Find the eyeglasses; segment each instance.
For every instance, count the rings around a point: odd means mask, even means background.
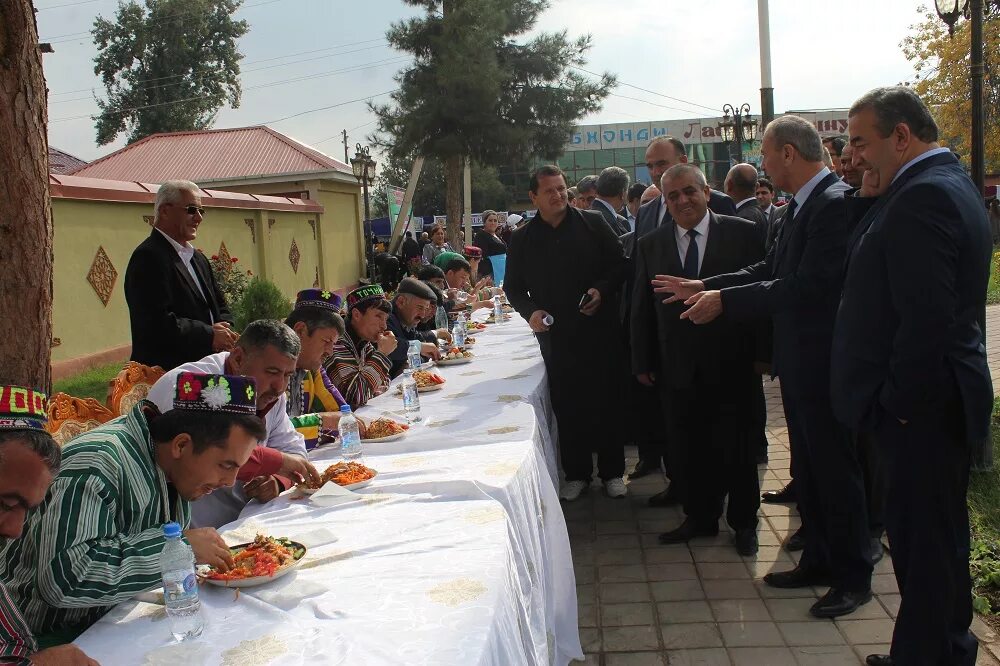
[[[185,210],[188,215],[193,216],[197,213],[203,217],[205,213],[205,208],[195,205],[188,205]]]

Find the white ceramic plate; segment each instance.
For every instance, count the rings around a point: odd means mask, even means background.
[[[277,571],[271,576],[262,576],[236,580],[216,580],[209,578],[203,579],[209,584],[221,587],[238,588],[246,588],[258,586],[280,578],[296,568],[304,561],[308,550],[302,543],[292,541],[293,546],[298,549],[300,548],[304,551],[302,555],[292,563]],[[248,547],[252,543],[245,543],[230,547],[231,551]]]
[[[453,365],[469,363],[473,361],[473,357],[460,357],[462,358],[445,359],[443,358],[437,361],[437,365]]]
[[[379,474],[375,471],[375,475],[369,479],[344,486],[341,487],[348,490],[354,490],[366,487],[372,483]],[[320,489],[314,489],[301,486],[296,486],[298,491],[306,495],[312,495]]]
[[[423,393],[436,391],[444,388],[444,384],[436,384],[430,386],[417,388],[418,393]],[[397,385],[396,393],[398,396],[402,396],[402,384]]]
[[[406,431],[388,436],[379,438],[365,439],[361,439],[362,443],[373,443],[388,442],[397,441],[405,437],[407,433]]]

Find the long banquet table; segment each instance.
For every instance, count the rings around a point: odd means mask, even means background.
[[[555,434],[544,371],[537,345],[525,321],[515,314],[510,321],[476,332],[473,363],[436,368],[447,381],[442,390],[420,394],[423,418],[401,441],[365,444],[364,462],[379,472],[369,487],[355,491],[357,496],[333,505],[288,492],[265,506],[252,501],[237,521],[219,530],[230,545],[248,541],[259,532],[303,542],[309,549],[303,565],[285,577],[237,594],[232,589],[204,586],[201,593],[207,625],[199,640],[174,643],[155,593],[119,605],[76,640],[79,646],[102,664],[239,665],[294,664],[509,666],[557,664],[583,658],[578,632],[575,582],[566,526],[558,500]],[[367,420],[385,414],[403,421],[402,402],[395,389],[398,382],[358,413]],[[338,458],[338,451],[324,446],[310,455],[320,470]]]

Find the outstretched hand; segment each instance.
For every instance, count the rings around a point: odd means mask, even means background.
[[[670,294],[669,297],[663,300],[664,305],[679,301],[684,301],[688,299],[692,296],[704,290],[704,283],[699,280],[690,280],[686,278],[658,274],[651,282],[654,288],[653,291],[658,294]]]

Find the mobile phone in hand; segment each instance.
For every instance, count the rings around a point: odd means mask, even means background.
[[[585,306],[593,300],[592,295],[588,292],[583,294],[583,295],[579,302],[578,309],[582,310]]]

